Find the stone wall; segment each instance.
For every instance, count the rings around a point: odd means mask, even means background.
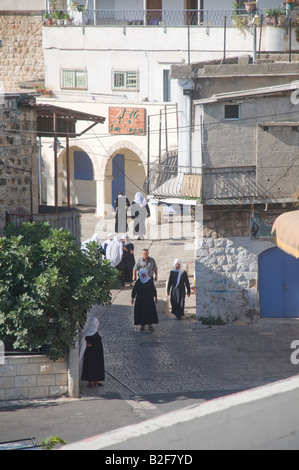
[[[0,401],[9,400],[31,399],[42,398],[49,398],[62,396],[68,392],[68,377],[67,360],[59,360],[55,362],[51,361],[47,356],[41,355],[35,356],[13,356],[4,358],[5,363],[0,365]]]
[[[243,206],[233,207],[204,208],[203,215],[203,229],[201,237],[197,226],[197,241],[195,270],[196,274],[197,320],[205,317],[220,318],[226,322],[242,321],[248,323],[256,321],[259,317],[258,280],[258,255],[273,245],[270,239],[266,240],[253,239],[250,234],[250,207]],[[259,209],[264,212],[264,206]]]
[[[44,81],[45,76],[44,55],[42,45],[42,12],[24,12],[0,11],[0,37],[1,41],[0,54],[0,91],[7,91],[11,92],[20,90],[19,83],[26,81]]]
[[[28,109],[18,107],[20,95],[5,95],[5,101],[0,107],[0,236],[3,236],[3,228],[6,222],[6,212],[11,213],[17,212],[31,214],[31,206],[34,214],[38,212],[38,192],[37,169],[37,156],[38,152],[36,134],[36,120],[35,111]]]

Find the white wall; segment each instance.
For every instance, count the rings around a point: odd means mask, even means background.
[[[43,29],[43,44],[45,52],[46,74],[46,85],[55,92],[60,90],[60,68],[88,68],[88,93],[97,93],[115,95],[125,94],[130,101],[141,101],[147,98],[151,101],[163,101],[163,69],[169,68],[172,63],[188,63],[188,45],[187,28],[174,28],[132,27],[127,27],[125,35],[122,27],[91,27],[85,28],[84,35],[81,27],[49,27]],[[223,57],[223,28],[193,28],[191,34],[191,62],[206,60]],[[112,90],[111,74],[113,69],[140,70],[140,92]],[[243,34],[234,28],[229,28],[227,35],[227,56],[253,53],[253,38],[250,32]]]
[[[11,11],[13,10],[20,11],[44,10],[47,9],[47,0],[0,0],[0,10]]]

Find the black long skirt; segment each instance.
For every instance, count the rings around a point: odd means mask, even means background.
[[[100,335],[96,333],[92,336],[86,336],[85,341],[92,346],[86,346],[83,358],[83,367],[81,377],[83,381],[93,382],[97,382],[105,380],[104,360],[104,356],[102,342]]]
[[[159,322],[156,308],[156,304],[153,298],[157,296],[157,292],[152,279],[151,279],[146,283],[142,283],[139,278],[135,284],[132,293],[132,297],[136,299],[134,309],[134,325],[142,325],[158,324]]]

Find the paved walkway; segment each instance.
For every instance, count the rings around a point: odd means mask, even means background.
[[[174,258],[181,258],[188,270],[191,283],[194,271],[194,246],[191,240],[139,240],[134,240],[136,258],[141,254],[142,247],[149,247],[150,255],[156,259],[159,271],[157,286],[159,301],[159,322],[154,331],[142,333],[133,324],[133,308],[130,303],[131,287],[113,292],[113,301],[110,307],[95,307],[91,313],[99,318],[105,353],[106,382],[136,404],[140,400],[153,406],[145,405],[145,417],[155,413],[157,406],[165,411],[201,400],[206,400],[238,391],[259,386],[298,374],[299,367],[292,364],[290,358],[292,353],[291,344],[294,340],[299,339],[299,321],[295,319],[263,319],[256,323],[245,327],[243,323],[209,327],[196,323],[196,301],[194,293],[186,301],[185,319],[179,321],[169,312],[165,287]],[[91,235],[95,229],[96,219],[86,216],[84,227]],[[90,394],[85,388],[82,393]]]
[[[195,317],[195,294],[191,295],[186,304],[186,316],[179,322],[167,309],[165,286],[174,259],[180,257],[188,268],[191,282],[194,270],[194,251],[190,240],[134,240],[136,258],[143,248],[148,246],[151,256],[156,259],[159,271],[157,286],[159,301],[159,323],[152,332],[141,332],[133,324],[133,308],[130,303],[131,290],[129,286],[113,292],[113,301],[110,307],[95,306],[90,313],[100,319],[100,331],[104,347],[106,376],[105,385],[94,390],[82,385],[82,398],[77,400],[65,399],[18,403],[12,407],[1,405],[1,421],[0,440],[11,440],[34,435],[39,439],[56,434],[65,439],[68,443],[122,426],[144,420],[181,407],[262,385],[296,375],[299,371],[299,365],[292,365],[290,358],[292,353],[291,344],[294,340],[299,340],[299,323],[298,319],[280,320],[263,320],[248,326],[231,325],[207,327],[197,324]],[[94,232],[96,218],[85,233],[86,238]]]

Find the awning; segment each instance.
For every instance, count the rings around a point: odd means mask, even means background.
[[[289,255],[293,256],[298,259],[299,257],[299,210],[287,212],[279,216],[275,221],[273,225],[271,234],[273,243],[279,248]]]

